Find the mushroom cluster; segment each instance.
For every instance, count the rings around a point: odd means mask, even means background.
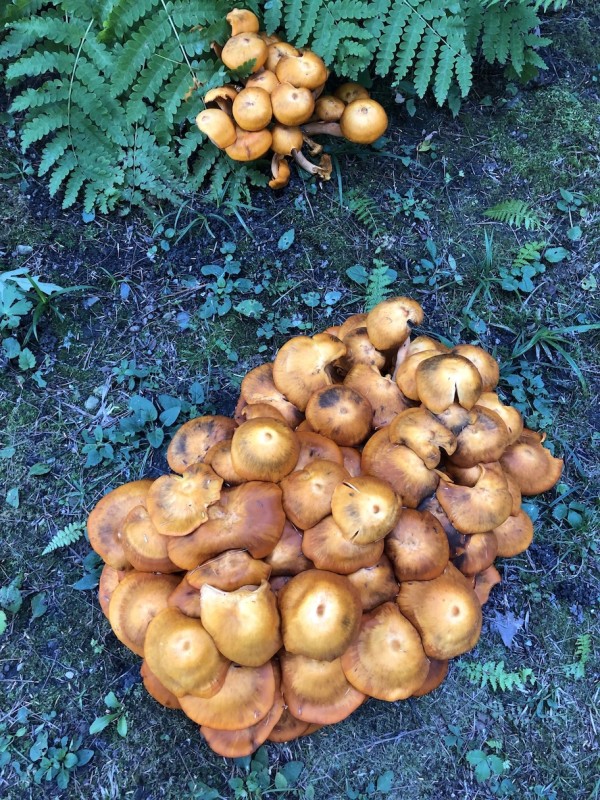
[[[399,296],[313,336],[297,336],[284,343],[274,361],[254,368],[244,377],[234,419],[218,415],[193,418],[178,430],[166,451],[171,474],[124,484],[103,497],[89,515],[89,541],[105,562],[100,583],[100,603],[118,639],[143,659],[141,673],[146,690],[166,707],[183,709],[215,752],[231,758],[249,754],[266,740],[285,742],[344,719],[369,698],[394,701],[426,694],[442,684],[451,659],[475,647],[482,629],[482,606],[500,577],[493,560],[522,553],[533,540],[533,524],[521,505],[521,498],[549,490],[561,476],[562,462],[543,446],[543,435],[524,428],[520,412],[498,400],[498,363],[480,347],[464,344],[451,348],[427,336],[411,337],[411,326],[420,324],[424,315],[418,302]]]
[[[205,109],[196,116],[197,127],[233,160],[252,161],[272,151],[270,188],[277,189],[288,184],[290,176],[289,158],[293,158],[305,171],[329,181],[331,173],[331,158],[322,154],[323,147],[310,137],[318,133],[340,136],[359,144],[373,143],[387,129],[387,116],[382,106],[371,98],[364,87],[356,83],[344,83],[331,95],[322,95],[329,74],[326,65],[320,57],[308,49],[299,50],[276,35],[269,35],[259,29],[259,21],[254,13],[246,9],[233,9],[226,17],[233,33],[222,48],[214,46],[224,64],[231,70],[237,70],[253,61],[252,72],[243,85],[230,84],[209,90],[204,97]],[[311,156],[321,156],[319,164],[312,163],[301,151],[306,143]]]

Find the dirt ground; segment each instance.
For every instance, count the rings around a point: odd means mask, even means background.
[[[383,86],[375,92],[390,111],[391,125],[382,149],[357,152],[331,143],[336,170],[330,183],[318,184],[296,175],[281,193],[257,191],[237,216],[193,198],[184,211],[157,208],[154,226],[143,216],[83,219],[79,209],[64,211],[49,196],[5,129],[0,150],[0,257],[3,270],[27,267],[31,275],[72,290],[46,304],[34,334],[30,312],[13,334],[36,362],[1,356],[0,367],[0,584],[8,628],[0,637],[0,798],[156,799],[161,798],[409,798],[413,800],[513,797],[523,800],[591,800],[599,797],[598,611],[600,602],[598,481],[599,411],[598,311],[600,128],[600,18],[592,2],[576,4],[550,22],[549,70],[524,89],[487,70],[457,117],[424,102],[412,118]],[[232,413],[244,374],[266,360],[293,334],[317,332],[363,308],[368,292],[346,273],[358,264],[372,274],[385,265],[395,272],[388,291],[421,301],[427,316],[420,331],[450,342],[480,343],[500,361],[502,395],[522,410],[529,426],[546,431],[548,446],[566,461],[559,487],[527,504],[535,523],[535,541],[525,554],[498,564],[503,580],[484,609],[484,631],[476,649],[453,662],[443,687],[428,696],[396,703],[370,701],[345,721],[287,745],[269,744],[256,761],[235,763],[212,754],[189,718],[160,706],[143,691],[138,658],[118,643],[100,609],[94,588],[99,567],[82,532],[87,513],[107,490],[129,480],[166,472],[165,449],[179,423],[202,413]],[[485,211],[510,199],[526,202],[535,231],[492,220]],[[52,747],[94,752],[86,764],[71,764],[67,789],[41,766],[61,760]],[[513,262],[528,241],[559,250],[528,277]],[[52,537],[70,525],[80,539],[43,556]],[[92,722],[108,713],[104,697],[116,695],[115,717],[100,733],[89,733]],[[179,403],[179,414],[151,420],[140,411],[140,397],[154,405],[157,415]],[[286,788],[279,777],[290,761],[303,767]],[[251,299],[262,304],[254,319],[234,308]],[[500,677],[498,686],[483,677],[491,672]]]

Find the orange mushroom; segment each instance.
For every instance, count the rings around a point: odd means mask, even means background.
[[[312,337],[298,336],[287,341],[280,349],[273,364],[273,380],[278,390],[300,410],[304,411],[313,392],[333,383],[332,375],[333,363],[346,353],[345,345],[333,335],[322,333]]]
[[[312,393],[306,406],[306,418],[313,430],[327,437],[340,446],[355,446],[361,444],[369,434],[372,424],[373,412],[370,404],[363,396],[350,387],[342,385],[322,387]]]
[[[191,420],[180,427],[174,436],[167,450],[167,459],[169,466],[173,471],[181,474],[191,465],[202,460],[212,445],[219,441],[231,438],[237,426],[235,421],[227,417],[219,415],[203,416]]]
[[[184,471],[183,475],[162,475],[152,485],[145,500],[150,519],[158,532],[169,537],[183,536],[191,532],[208,519],[207,507],[219,501],[223,480],[206,464],[196,463]]]
[[[254,480],[278,482],[292,471],[296,465],[300,451],[300,446],[297,436],[286,423],[267,417],[248,420],[237,428],[232,439],[231,452],[232,464],[236,472],[246,480]]]
[[[91,548],[110,566],[117,570],[122,570],[131,566],[125,554],[120,536],[122,526],[129,512],[144,501],[152,485],[151,479],[130,482],[118,487],[102,497],[89,514],[87,522],[87,530]]]

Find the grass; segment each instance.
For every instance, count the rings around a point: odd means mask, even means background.
[[[18,580],[19,608],[4,607],[7,629],[0,637],[0,798],[30,798],[288,798],[405,797],[417,800],[457,797],[587,800],[600,797],[597,768],[599,710],[597,633],[600,587],[597,431],[598,361],[597,313],[593,265],[598,263],[598,80],[590,50],[597,27],[593,5],[577,4],[553,23],[555,38],[548,83],[508,92],[500,78],[488,79],[496,94],[486,95],[484,79],[457,119],[430,106],[420,106],[415,119],[396,112],[383,155],[337,157],[343,178],[322,188],[295,179],[281,195],[256,193],[253,210],[241,212],[251,237],[235,217],[210,219],[210,232],[200,224],[178,242],[153,236],[144,220],[97,219],[88,223],[48,202],[43,187],[25,173],[7,181],[0,205],[2,263],[10,270],[22,266],[63,287],[93,287],[55,300],[60,316],[47,311],[29,342],[35,368],[4,357],[0,377],[0,526],[0,587]],[[428,697],[394,704],[372,701],[343,723],[286,746],[269,745],[255,764],[227,762],[208,751],[190,720],[157,706],[141,688],[138,659],[115,640],[91,590],[72,588],[94,583],[94,568],[85,538],[41,556],[56,532],[80,521],[108,489],[129,479],[164,472],[166,443],[178,423],[198,412],[231,414],[241,378],[292,334],[323,329],[362,307],[366,291],[345,274],[355,264],[371,270],[376,258],[397,272],[393,292],[418,298],[426,310],[425,330],[452,341],[478,341],[500,359],[505,398],[518,403],[532,424],[543,425],[557,454],[565,455],[565,473],[558,489],[533,501],[537,537],[527,553],[500,566],[504,580],[485,609],[484,632],[477,649],[453,664],[443,688]],[[114,432],[131,413],[132,398],[142,395],[154,404],[158,420],[144,421],[95,466],[85,468],[84,437]],[[507,273],[524,243],[542,240],[569,253],[531,277],[533,290],[507,289]],[[210,276],[201,267],[239,262],[246,281],[222,292],[233,305],[224,315],[203,319]],[[471,683],[463,665],[492,663],[515,675],[530,669],[536,682],[499,693],[488,683]],[[537,232],[488,219],[484,212],[509,198],[527,202],[543,222]],[[127,718],[126,737],[112,724],[95,734],[89,727],[108,713],[104,699],[113,690]],[[22,159],[6,139],[0,150],[0,173],[20,172]],[[275,794],[278,773],[294,760],[304,765],[296,781]],[[508,647],[497,632],[497,621],[511,614],[522,623]],[[183,401],[175,423],[161,423],[161,394]],[[560,210],[561,188],[585,198],[586,213]],[[579,636],[590,634],[591,649],[583,668],[576,670]],[[234,308],[251,298],[263,305],[255,320]],[[181,212],[178,231],[209,209],[197,207]],[[282,251],[277,242],[294,227],[294,244]],[[21,342],[32,320],[26,316],[13,333]],[[575,48],[576,33],[586,29],[590,46]],[[150,444],[158,426],[165,437],[160,447]],[[58,784],[61,768],[69,774],[66,789]],[[579,239],[568,236],[575,224],[582,228]]]

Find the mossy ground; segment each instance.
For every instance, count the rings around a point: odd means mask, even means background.
[[[0,377],[1,448],[14,448],[14,455],[0,459],[1,587],[20,575],[23,603],[0,640],[0,749],[10,753],[10,762],[0,768],[0,798],[196,798],[235,795],[227,779],[246,776],[245,767],[215,756],[202,742],[195,725],[180,714],[160,708],[140,687],[138,659],[115,640],[92,591],[75,591],[89,547],[84,539],[45,557],[40,554],[57,530],[81,520],[110,486],[165,470],[164,447],[150,448],[143,432],[96,467],[84,468],[84,433],[117,425],[136,393],[154,399],[163,393],[189,400],[192,384],[199,381],[205,394],[187,412],[232,413],[241,379],[250,368],[270,358],[289,334],[322,329],[362,307],[365,291],[345,275],[348,267],[380,259],[399,273],[391,291],[418,298],[427,313],[424,330],[454,341],[479,342],[500,359],[506,399],[522,401],[531,424],[544,420],[550,446],[566,459],[561,489],[536,500],[536,540],[526,554],[500,564],[503,581],[485,608],[484,632],[477,649],[453,663],[442,689],[425,698],[392,704],[371,701],[344,722],[288,746],[268,745],[270,771],[293,759],[305,763],[298,787],[278,794],[300,798],[311,785],[316,798],[383,797],[368,785],[389,769],[395,774],[390,797],[414,800],[511,796],[525,799],[587,800],[600,797],[598,770],[598,608],[600,597],[597,489],[598,469],[598,341],[596,333],[560,330],[597,321],[598,213],[599,123],[598,18],[592,5],[577,5],[550,24],[556,43],[549,53],[551,68],[541,83],[521,90],[492,75],[481,81],[458,118],[423,104],[413,119],[395,109],[384,152],[339,153],[340,181],[316,187],[297,176],[281,194],[254,193],[252,211],[240,211],[251,236],[234,217],[210,218],[166,252],[143,219],[101,219],[84,224],[76,212],[62,212],[36,180],[26,175],[7,179],[0,204],[2,262],[7,269],[27,265],[31,273],[64,286],[89,287],[59,300],[44,316],[30,342],[41,381],[6,359]],[[242,273],[261,293],[230,291],[234,303],[255,296],[265,307],[256,321],[232,311],[208,320],[201,319],[209,279],[199,271],[206,264],[225,265],[224,243],[234,241]],[[44,730],[53,739],[81,735],[83,747],[96,751],[88,766],[73,770],[66,791],[49,782],[36,785],[30,747]],[[569,250],[569,257],[534,278],[534,292],[503,291],[498,280],[524,242],[543,239]],[[469,682],[464,664],[504,661],[506,672],[532,669],[536,684],[503,693]],[[542,229],[532,233],[490,221],[483,211],[512,197],[528,202],[542,219]],[[111,689],[123,703],[129,720],[127,737],[119,737],[114,726],[90,736],[89,724],[105,712],[103,698]],[[466,756],[477,749],[502,758],[501,774],[479,782]],[[579,678],[575,672],[577,636],[592,634],[592,651]],[[0,173],[18,172],[23,162],[8,140],[0,153]],[[588,215],[559,211],[560,188],[578,194]],[[521,623],[509,648],[503,643],[496,625],[511,614]],[[436,243],[440,263],[417,272],[429,238]],[[43,592],[48,611],[33,619],[30,601]],[[296,239],[287,251],[277,247],[281,234],[293,227]],[[581,381],[553,343],[558,341],[580,370]],[[277,797],[246,782],[247,797]],[[18,507],[4,502],[10,489],[19,488]],[[578,223],[582,237],[571,242],[567,231]],[[48,464],[47,474],[30,475],[32,465]],[[277,332],[283,318],[289,318],[288,334]],[[494,241],[486,260],[484,233]],[[16,333],[23,340],[29,320]]]

